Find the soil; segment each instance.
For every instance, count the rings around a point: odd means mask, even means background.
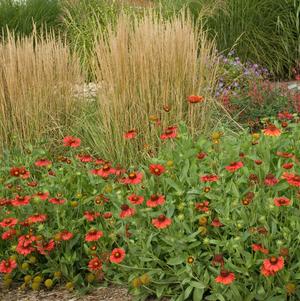
[[[126,289],[118,287],[100,288],[95,289],[92,293],[84,296],[79,296],[73,293],[69,292],[64,289],[54,289],[51,291],[44,291],[42,290],[38,292],[31,291],[9,290],[5,290],[0,287],[0,301],[58,301],[56,300],[63,301],[132,301],[132,299],[128,293]]]

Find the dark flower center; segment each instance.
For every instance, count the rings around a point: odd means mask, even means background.
[[[160,170],[157,168],[155,168],[154,171],[155,173],[159,173]]]
[[[151,195],[151,197],[150,197],[152,201],[157,201],[159,197],[158,195]]]
[[[115,258],[120,258],[121,256],[120,252],[116,252],[114,255]]]
[[[171,129],[167,129],[165,132],[165,134],[169,135],[173,133],[173,130]]]
[[[97,233],[97,230],[91,230],[89,233],[89,234],[94,235]]]
[[[188,263],[190,263],[190,264],[194,262],[194,258],[192,257],[188,257],[188,261],[187,259]]]
[[[8,262],[6,262],[5,264],[5,268],[6,266],[7,268],[10,267],[10,263]]]
[[[250,201],[249,199],[245,199],[242,201],[243,205],[249,205]]]
[[[102,169],[104,170],[102,171],[108,171],[110,168],[111,167],[107,164],[105,164]]]
[[[131,199],[135,202],[136,202],[140,199],[136,196],[135,196]]]
[[[124,211],[128,210],[130,208],[127,204],[123,204],[122,206],[121,204],[121,209]]]
[[[166,216],[162,214],[158,216],[158,218],[159,222],[164,222],[166,220]]]
[[[222,277],[226,277],[229,276],[229,271],[225,270],[222,270],[220,274]]]
[[[132,172],[134,173],[130,173],[129,175],[129,179],[135,179],[137,177],[136,173]]]
[[[276,264],[278,261],[278,259],[274,256],[273,255],[270,259],[270,261],[272,264]]]

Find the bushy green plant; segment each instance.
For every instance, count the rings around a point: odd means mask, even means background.
[[[201,17],[205,24],[207,29],[216,40],[219,50],[224,51],[228,51],[235,48],[239,57],[243,62],[250,60],[268,68],[271,72],[277,76],[286,77],[291,76],[291,67],[299,58],[299,40],[300,34],[299,21],[300,5],[298,1],[294,0],[275,1],[271,0],[255,0],[251,1],[239,0],[217,0],[213,1],[201,0],[179,0],[175,1],[163,0],[159,0],[160,7],[167,16],[172,12],[187,8],[191,11],[196,18]]]
[[[4,284],[9,285],[12,280],[25,280],[21,287],[37,289],[45,286],[66,284],[67,289],[75,287],[85,290],[104,280],[121,284],[128,284],[137,300],[144,300],[148,295],[167,296],[174,300],[285,300],[290,294],[293,301],[300,297],[298,264],[300,254],[298,249],[300,225],[299,218],[299,147],[300,129],[298,123],[289,122],[288,127],[282,128],[277,125],[271,125],[260,134],[250,135],[246,131],[232,137],[220,132],[213,133],[210,140],[202,136],[194,142],[183,125],[161,136],[164,146],[157,158],[152,158],[144,167],[136,163],[127,170],[90,155],[76,137],[65,137],[64,144],[66,148],[63,156],[54,159],[46,152],[35,150],[26,156],[10,157],[1,161],[0,214],[1,237],[0,242],[0,271],[5,274],[3,278]]]
[[[6,28],[14,32],[19,35],[30,35],[34,28],[39,32],[43,29],[44,30],[53,30],[57,32],[60,28],[61,20],[61,6],[60,1],[56,0],[27,0],[23,1],[5,0],[0,0],[0,35],[6,32]]]
[[[268,82],[261,82],[250,82],[247,88],[246,86],[239,95],[231,95],[227,100],[226,105],[238,122],[245,124],[256,124],[265,118],[272,117],[276,117],[281,112],[288,112],[291,114],[297,113],[298,109],[298,106],[296,102],[295,97],[286,87],[275,86]]]

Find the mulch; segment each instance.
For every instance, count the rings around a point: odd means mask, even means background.
[[[36,292],[30,290],[26,291],[22,291],[17,289],[7,290],[0,287],[0,301],[63,301],[132,301],[131,297],[126,289],[118,287],[96,288],[89,295],[79,296],[74,293],[71,293],[64,289],[54,289],[50,291],[45,291],[43,290]]]

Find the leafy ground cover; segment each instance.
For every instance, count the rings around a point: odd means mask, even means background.
[[[66,136],[63,142],[66,151],[56,159],[44,151],[35,149],[26,156],[10,156],[1,161],[1,211],[0,270],[4,275],[4,284],[8,286],[14,281],[22,281],[21,288],[37,290],[41,288],[51,289],[63,283],[69,291],[76,288],[83,292],[100,283],[126,284],[137,300],[143,300],[150,295],[170,297],[174,300],[280,300],[299,297],[299,207],[299,139],[300,131],[297,117],[286,116],[287,127],[282,127],[275,121],[267,124],[261,133],[250,134],[246,131],[234,136],[220,132],[214,132],[209,139],[202,137],[194,141],[183,124],[167,128],[161,134],[162,146],[159,155],[144,166],[134,165],[127,169],[88,154],[78,138]],[[194,96],[189,99],[192,105],[203,100]],[[124,137],[129,140],[134,139],[133,133],[126,133]]]

